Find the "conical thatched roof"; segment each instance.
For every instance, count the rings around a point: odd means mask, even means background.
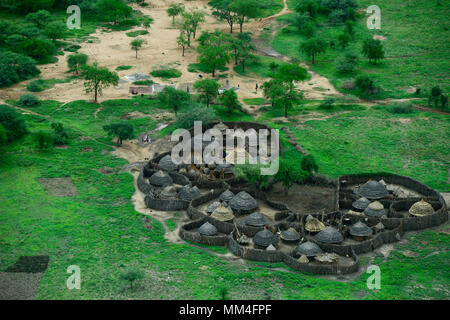
[[[370,203],[366,209],[364,210],[364,214],[368,216],[375,217],[380,217],[386,214],[386,210],[384,208],[383,204],[378,201],[373,201],[375,202]]]
[[[341,233],[336,229],[332,227],[327,227],[314,236],[317,241],[324,243],[341,243],[344,239]]]
[[[227,221],[231,221],[234,217],[234,215],[232,211],[229,207],[225,207],[222,205],[215,209],[211,215],[211,217],[217,220],[225,222]]]
[[[388,194],[388,191],[385,186],[384,186],[379,182],[372,180],[367,181],[364,185],[360,186],[356,193],[359,195],[368,199],[380,199],[384,197]]]
[[[246,217],[245,219],[245,223],[250,226],[261,227],[261,226],[265,226],[268,222],[265,216],[263,215],[259,212],[254,212]]]
[[[317,218],[313,218],[308,220],[305,225],[305,229],[310,232],[318,232],[323,230],[324,228],[325,230],[325,225],[319,220]]]
[[[242,191],[235,195],[229,202],[229,204],[231,208],[238,211],[242,210],[245,211],[249,211],[257,208],[257,202],[251,195],[244,191]]]
[[[319,246],[312,242],[308,241],[301,244],[296,248],[295,252],[296,254],[301,256],[303,255],[307,257],[313,257],[323,252]]]
[[[190,201],[199,197],[200,197],[200,194],[198,189],[196,186],[192,187],[188,185],[185,185],[180,191],[178,195],[179,198],[183,200]]]
[[[360,221],[358,221],[358,222],[351,226],[349,231],[350,235],[364,237],[372,235],[373,231],[371,228],[370,228],[364,223]]]
[[[198,230],[200,234],[209,236],[213,236],[217,234],[217,228],[208,222],[205,222],[203,225],[202,224]]]
[[[271,232],[267,229],[264,229],[255,234],[253,238],[253,243],[257,245],[263,247],[267,247],[271,244],[276,245],[278,242],[278,238]]]
[[[210,214],[217,208],[221,205],[219,201],[214,201],[214,202],[207,206],[206,211],[209,215]]]
[[[172,160],[171,155],[167,155],[160,159],[158,166],[167,171],[173,171],[178,169],[178,165],[175,164]]]
[[[359,210],[364,210],[370,204],[370,200],[364,197],[361,197],[352,203],[352,207]]]
[[[276,249],[271,243],[266,249],[266,251],[276,251]]]
[[[231,200],[234,196],[234,193],[229,190],[224,191],[220,196],[219,199],[222,201],[227,201],[227,202]]]
[[[172,178],[165,172],[161,170],[159,170],[150,177],[149,180],[150,184],[154,185],[155,186],[163,186],[172,184],[173,182]]]
[[[434,210],[432,206],[427,202],[422,199],[422,200],[419,201],[413,204],[409,210],[409,213],[414,216],[423,216],[431,214],[435,213],[434,212]]]
[[[281,233],[280,238],[285,241],[299,241],[301,236],[300,235],[294,228],[290,228],[282,232]]]
[[[178,197],[177,196],[177,191],[175,187],[173,186],[166,186],[162,191],[160,194],[160,198],[165,199],[169,199]]]

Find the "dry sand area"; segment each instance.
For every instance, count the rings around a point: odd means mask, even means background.
[[[171,65],[182,72],[182,76],[171,81],[163,81],[157,78],[153,80],[159,83],[192,83],[199,79],[198,73],[192,73],[187,70],[189,64],[197,62],[196,42],[194,41],[192,48],[186,50],[185,56],[182,58],[181,49],[177,46],[176,39],[180,32],[172,25],[172,18],[168,17],[166,10],[173,1],[155,0],[146,8],[134,5],[134,8],[154,18],[154,22],[149,29],[149,34],[141,36],[146,42],[140,52],[137,60],[129,44],[132,39],[125,34],[132,30],[108,32],[104,32],[103,28],[97,28],[96,32],[90,36],[96,38],[92,43],[84,42],[79,45],[83,46],[78,52],[89,55],[90,61],[113,70],[122,65],[131,65],[132,69],[118,72],[122,80],[119,86],[105,89],[100,100],[123,98],[129,97],[129,82],[123,77],[133,73],[148,73],[156,68]],[[42,99],[48,99],[66,102],[83,99],[91,101],[92,97],[84,92],[83,81],[78,79],[68,83],[57,84],[52,88],[36,94]],[[239,75],[233,71],[234,64],[230,63],[227,73],[231,85],[241,87],[238,93],[239,99],[262,97],[262,91],[254,92],[256,82],[260,85],[268,79],[255,76],[247,77]],[[298,88],[305,91],[305,98],[320,99],[327,95],[340,95],[326,78],[311,72],[312,79],[298,84]],[[208,30],[212,31],[218,29],[229,33],[229,27],[225,22],[221,22],[212,16],[210,8],[206,1],[183,1],[187,9],[196,8],[203,10],[206,14],[206,23],[201,25],[201,30]],[[40,66],[42,79],[63,79],[67,77],[66,57],[71,53],[65,52],[65,56],[60,56],[57,63]],[[251,31],[255,40],[263,29],[273,23],[276,17],[289,12],[285,2],[285,8],[276,15],[261,19],[253,19],[244,24],[244,31]],[[17,99],[23,94],[28,92],[24,86],[30,81],[25,81],[0,91],[0,99]],[[287,57],[277,54],[278,59],[288,61]],[[267,54],[266,50],[262,50],[258,45],[259,54]],[[312,89],[318,87],[322,88],[322,92]],[[218,82],[225,83],[225,79],[221,78]],[[139,30],[144,28],[138,27],[133,30]]]

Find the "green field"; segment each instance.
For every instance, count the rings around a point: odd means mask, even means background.
[[[130,200],[135,190],[129,173],[118,173],[127,162],[101,151],[112,150],[112,142],[99,127],[129,109],[135,100],[105,101],[96,121],[93,117],[96,107],[82,102],[74,102],[56,110],[62,104],[55,102],[44,102],[32,110],[63,122],[69,130],[71,140],[67,149],[38,150],[29,135],[2,150],[0,181],[2,188],[0,207],[0,240],[1,270],[5,269],[23,255],[50,255],[50,262],[39,288],[37,299],[127,299],[131,298],[174,299],[220,299],[220,289],[226,287],[232,299],[263,299],[268,295],[273,299],[444,299],[448,298],[449,277],[444,266],[448,263],[449,236],[437,230],[430,230],[408,237],[408,243],[397,247],[387,259],[376,255],[374,262],[380,266],[382,274],[382,290],[370,291],[365,284],[368,274],[364,273],[352,281],[344,282],[296,272],[276,264],[249,262],[245,264],[232,262],[204,251],[202,246],[172,244],[163,239],[164,229],[162,223],[150,218],[150,226],[143,221],[144,216],[135,212]],[[48,195],[37,181],[39,177],[70,177],[80,194],[70,197],[55,197]],[[145,271],[145,277],[133,291],[118,279],[121,273],[131,267]],[[82,281],[82,290],[68,290],[65,285],[68,275],[65,271],[69,265],[80,265]],[[30,132],[49,129],[49,121],[37,115],[25,115]],[[141,103],[134,109],[149,113],[156,111],[154,103]],[[113,168],[114,174],[104,175],[95,170],[103,167]],[[223,248],[206,248],[222,254],[228,251]],[[167,228],[174,229],[176,221],[166,221]],[[131,120],[137,129],[141,126],[138,120]],[[85,148],[92,148],[92,152],[80,152]],[[368,265],[370,259],[364,257],[363,264]],[[96,140],[87,140],[80,137],[90,137]],[[320,156],[320,165],[326,167]]]
[[[336,72],[334,60],[343,52],[338,44],[334,49],[329,47],[325,53],[318,56],[315,64],[311,66],[311,61],[304,53],[299,51],[299,46],[306,38],[298,33],[294,27],[288,26],[279,30],[272,43],[273,47],[279,52],[290,57],[299,59],[308,63],[313,70],[326,77],[339,89],[344,80],[352,78],[361,73],[369,74],[384,91],[378,98],[404,98],[413,96],[405,90],[411,86],[426,89],[439,85],[445,93],[450,91],[449,71],[450,45],[448,40],[450,36],[448,14],[450,10],[450,2],[441,0],[441,5],[436,5],[436,1],[429,1],[411,0],[407,1],[393,0],[381,0],[376,3],[381,9],[381,30],[369,30],[366,26],[366,16],[360,18],[355,29],[355,38],[347,48],[361,55],[362,41],[367,37],[374,35],[381,35],[387,38],[383,42],[386,59],[376,65],[369,64],[367,58],[361,57],[360,70],[351,75],[341,75]],[[337,36],[344,30],[343,26],[330,25],[323,17],[318,20],[317,36],[328,42],[333,41],[337,44]],[[365,0],[358,1],[361,8],[366,8],[375,3]],[[285,25],[286,21],[286,15],[277,19]],[[289,2],[291,10],[294,1]]]

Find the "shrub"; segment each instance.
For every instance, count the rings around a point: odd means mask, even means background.
[[[139,80],[141,81],[137,81],[132,84],[137,85],[149,86],[155,83],[153,82],[155,81],[149,80]]]
[[[81,47],[80,45],[74,44],[72,45],[71,45],[65,48],[64,51],[71,52],[77,52]]]
[[[323,109],[328,110],[333,109],[335,101],[336,101],[335,98],[331,97],[326,97],[319,106],[320,109]]]
[[[335,64],[336,70],[340,73],[353,73],[355,70],[359,65],[359,60],[358,55],[352,52],[348,51],[341,56],[336,59]]]
[[[206,106],[202,104],[192,102],[189,107],[189,111],[181,113],[177,116],[176,125],[177,127],[182,128],[188,129],[193,127],[195,121],[202,121],[203,125],[205,125],[217,118],[212,108],[206,108]]]
[[[4,105],[0,105],[0,125],[2,125],[5,130],[8,141],[9,142],[13,141],[21,137],[28,132],[26,126],[25,121],[21,115],[14,109],[8,106]]]
[[[415,110],[412,104],[410,103],[394,103],[388,106],[387,106],[386,110],[391,113],[396,114],[406,114],[415,112]]]
[[[38,131],[38,132],[34,134],[34,139],[37,144],[38,148],[43,149],[47,149],[51,147],[53,145],[54,141],[53,135],[51,133],[42,131]]]
[[[19,49],[25,54],[36,60],[43,60],[50,57],[56,52],[56,48],[52,41],[44,39],[26,39],[19,44]]]
[[[0,50],[0,87],[4,87],[18,82],[25,79],[38,75],[40,71],[36,66],[36,62],[32,59],[26,56],[8,51],[4,51]]]
[[[38,97],[32,94],[25,94],[21,96],[19,100],[19,105],[29,107],[38,104],[40,100],[39,99]]]
[[[355,86],[362,92],[366,94],[370,94],[374,93],[375,89],[375,86],[373,80],[367,75],[360,75],[356,77],[355,82]]]
[[[151,75],[155,77],[164,78],[176,78],[181,77],[182,73],[179,70],[172,68],[168,69],[163,69],[157,70],[150,72]]]
[[[0,124],[0,146],[5,145],[7,142],[7,137],[6,130],[3,126],[3,125]]]
[[[86,54],[78,53],[74,53],[76,54],[72,54],[67,57],[67,62],[69,70],[70,71],[75,71],[77,75],[80,71],[82,67],[82,66],[86,65],[88,60],[88,56]]]
[[[290,188],[297,182],[303,182],[310,177],[309,176],[308,172],[303,170],[299,168],[297,160],[293,159],[280,159],[279,169],[276,175],[276,180],[282,183],[285,189],[285,194],[287,195]]]
[[[131,290],[132,288],[133,290],[133,283],[134,285],[135,281],[140,280],[144,278],[144,272],[140,270],[132,269],[130,269],[120,274],[120,278],[121,280],[129,282]]]
[[[305,171],[309,172],[310,173],[314,172],[318,172],[318,166],[316,162],[314,157],[311,155],[306,155],[308,156],[304,156],[301,161],[301,168]]]
[[[123,65],[122,66],[118,66],[116,69],[116,71],[119,71],[128,70],[132,68],[133,68],[133,66]]]
[[[27,90],[33,92],[40,92],[44,90],[46,90],[45,89],[42,84],[42,81],[38,80],[32,80],[27,86]]]
[[[141,35],[145,35],[149,33],[147,30],[136,30],[138,31],[134,31],[126,33],[128,37],[137,37]]]
[[[52,123],[51,126],[54,131],[54,144],[57,145],[63,145],[67,144],[68,140],[68,135],[65,130],[62,123]]]

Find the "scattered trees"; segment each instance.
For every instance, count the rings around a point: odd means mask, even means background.
[[[445,109],[448,105],[448,97],[444,95],[440,87],[438,86],[434,86],[436,87],[431,88],[430,93],[428,100],[428,103],[429,105],[434,104],[434,107],[437,108],[439,102],[441,103],[441,107]]]
[[[323,40],[319,38],[311,38],[302,43],[300,47],[300,50],[304,52],[309,56],[310,56],[312,60],[311,61],[313,65],[315,62],[315,58],[318,54],[323,53],[325,52],[327,47],[327,43]]]
[[[227,108],[229,113],[231,113],[235,110],[239,110],[241,109],[241,105],[238,99],[236,92],[232,89],[223,92],[221,96],[221,104]]]
[[[231,10],[235,13],[236,18],[236,22],[239,24],[241,34],[243,31],[243,23],[244,23],[246,19],[256,17],[259,13],[259,3],[255,0],[235,0],[231,2],[230,6]]]
[[[213,10],[212,14],[220,20],[222,21],[226,21],[230,27],[230,33],[233,33],[233,26],[237,19],[237,16],[235,12],[234,13],[231,7],[231,2],[232,4],[233,0],[213,0],[209,2],[209,4],[213,9]]]
[[[232,38],[231,43],[232,50],[236,66],[239,62],[242,66],[242,71],[245,72],[245,62],[253,57],[252,53],[255,49],[255,46],[251,42],[251,33],[240,33],[234,38]]]
[[[117,85],[119,80],[119,75],[115,72],[110,72],[107,68],[99,67],[97,63],[90,65],[84,65],[81,70],[82,77],[85,79],[84,85],[86,93],[90,93],[94,92],[94,100],[96,104],[98,101],[98,94],[102,95],[102,89],[106,88],[112,85]]]
[[[138,52],[141,48],[144,43],[144,40],[142,39],[136,38],[130,42],[130,45],[133,50],[135,50],[136,54],[136,60],[138,57]]]
[[[363,55],[364,55],[369,59],[369,63],[372,63],[372,59],[373,60],[373,64],[376,64],[378,59],[379,60],[384,58],[384,51],[383,46],[381,40],[373,39],[374,38],[369,38],[364,41],[362,51]]]
[[[207,107],[211,104],[218,95],[218,91],[220,87],[219,83],[216,80],[212,79],[203,79],[205,80],[200,80],[195,82],[194,87],[195,88],[201,93],[201,97],[204,102],[205,102]]]
[[[111,123],[113,124],[103,126],[103,128],[108,134],[108,136],[113,136],[117,137],[117,145],[121,147],[123,140],[130,139],[134,138],[134,130],[132,125],[128,122],[118,122],[116,123]]]
[[[166,86],[162,91],[157,94],[157,98],[159,102],[174,110],[174,113],[177,114],[178,110],[184,105],[190,101],[190,94],[182,90],[178,90],[172,87]]]
[[[182,56],[184,56],[185,50],[185,49],[189,44],[185,31],[181,31],[179,36],[177,38],[177,43],[182,49]]]
[[[72,54],[67,57],[67,62],[69,70],[69,71],[73,71],[78,75],[82,67],[87,64],[88,58],[87,54],[77,53],[76,54]]]
[[[171,16],[173,20],[172,22],[174,25],[175,21],[175,17],[181,14],[184,10],[185,9],[184,4],[180,3],[174,4],[176,3],[171,3],[173,4],[170,4],[167,10],[167,13],[170,18]]]

